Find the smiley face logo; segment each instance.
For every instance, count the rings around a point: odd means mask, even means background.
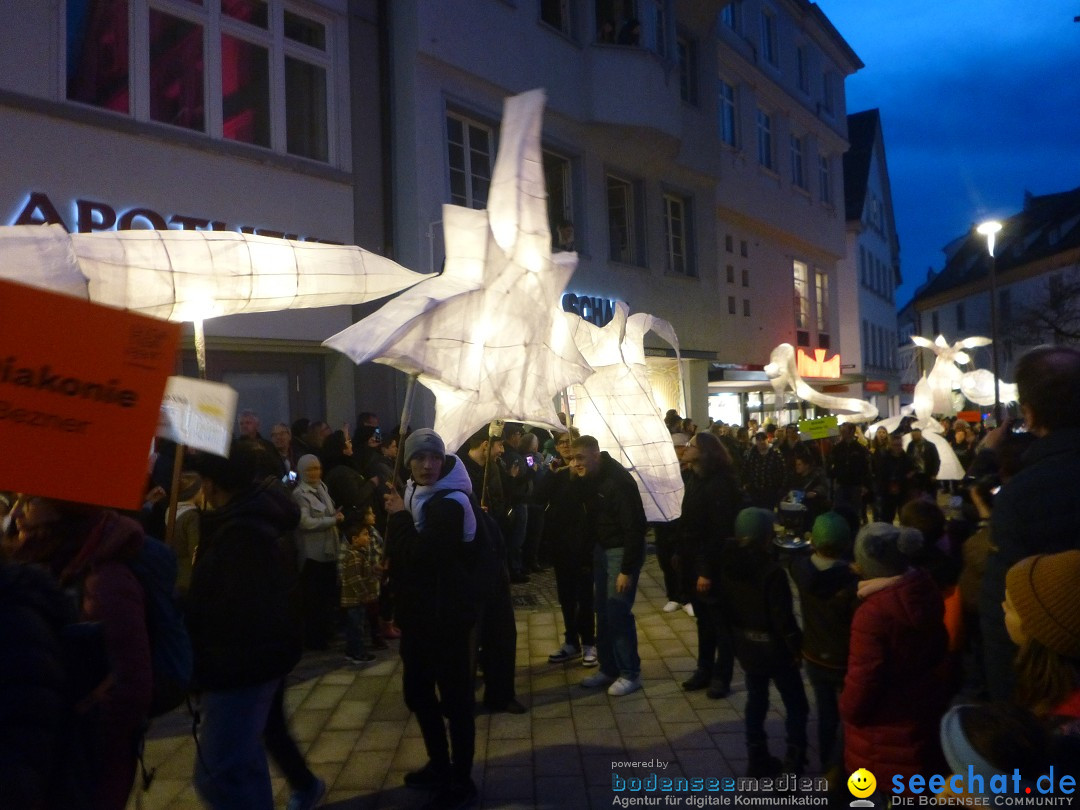
[[[852,795],[858,798],[865,798],[871,795],[876,789],[876,778],[871,772],[864,768],[860,768],[850,775],[847,784]]]

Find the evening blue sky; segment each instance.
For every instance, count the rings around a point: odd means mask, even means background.
[[[818,0],[818,5],[867,66],[846,81],[848,113],[880,108],[901,254],[902,285],[896,299],[901,306],[926,279],[928,266],[940,271],[944,260],[943,247],[978,221],[993,216],[1006,216],[1021,209],[1025,190],[1041,195],[1080,187],[1080,24],[1072,21],[1080,12],[1080,0]]]

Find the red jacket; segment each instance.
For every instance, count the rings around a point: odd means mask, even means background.
[[[948,697],[943,670],[948,637],[943,621],[944,608],[940,591],[926,572],[913,570],[900,577],[863,581],[858,592],[863,599],[853,617],[847,674],[839,703],[845,738],[845,763],[849,771],[867,767],[881,783],[890,783],[893,775],[948,773],[940,747],[939,723]]]

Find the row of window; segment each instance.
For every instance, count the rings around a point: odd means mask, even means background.
[[[865,317],[862,321],[862,358],[864,368],[874,368],[890,370],[898,370],[898,337],[896,331],[886,329],[876,324],[870,323]]]
[[[332,161],[332,117],[328,89],[332,84],[332,21],[282,0],[150,0],[66,0],[66,99],[150,121],[324,162]]]
[[[890,267],[862,245],[859,246],[859,276],[861,286],[886,299],[891,303],[894,299],[894,276]]]
[[[757,16],[757,52],[759,61],[779,73],[781,69],[781,59],[782,45],[780,39],[779,17],[775,9],[766,3],[762,3]],[[815,71],[814,61],[819,58],[819,53],[807,42],[795,42],[794,49],[795,85],[800,93],[808,100],[813,98],[812,76]],[[753,20],[747,4],[740,0],[731,0],[719,13],[720,24],[741,36],[750,36]],[[834,116],[838,108],[837,99],[837,89],[841,78],[834,72],[826,69],[820,72],[820,109],[830,116]]]
[[[495,147],[495,133],[492,127],[456,113],[448,113],[446,121],[447,133],[447,154],[451,202],[465,207],[484,208],[487,202]],[[647,266],[644,182],[609,172],[605,177],[609,241],[609,258],[613,261],[630,265]],[[548,193],[548,216],[553,249],[582,251],[574,230],[573,164],[570,158],[545,150],[542,157]],[[666,271],[674,275],[697,276],[693,246],[693,210],[691,197],[667,191],[662,194]]]
[[[738,139],[738,113],[735,87],[721,79],[718,85],[718,127],[721,141],[734,148],[741,148]],[[775,124],[774,115],[760,107],[756,109],[755,122],[757,157],[759,165],[770,171],[777,172],[779,168],[774,132]],[[789,137],[790,183],[797,188],[808,191],[813,164],[806,164],[809,151],[809,138],[792,134]],[[818,154],[817,159],[817,177],[819,201],[830,205],[833,201],[833,176],[830,156]]]

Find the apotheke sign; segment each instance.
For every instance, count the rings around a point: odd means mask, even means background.
[[[76,199],[71,205],[72,216],[67,221],[45,191],[34,191],[29,193],[21,208],[8,224],[19,225],[59,224],[69,232],[88,233],[101,231],[143,229],[165,230],[169,229],[235,231],[272,237],[335,244],[342,243],[276,230],[246,225],[236,225],[206,217],[178,214],[164,215],[152,209],[138,206],[122,209],[102,201],[83,198]]]

